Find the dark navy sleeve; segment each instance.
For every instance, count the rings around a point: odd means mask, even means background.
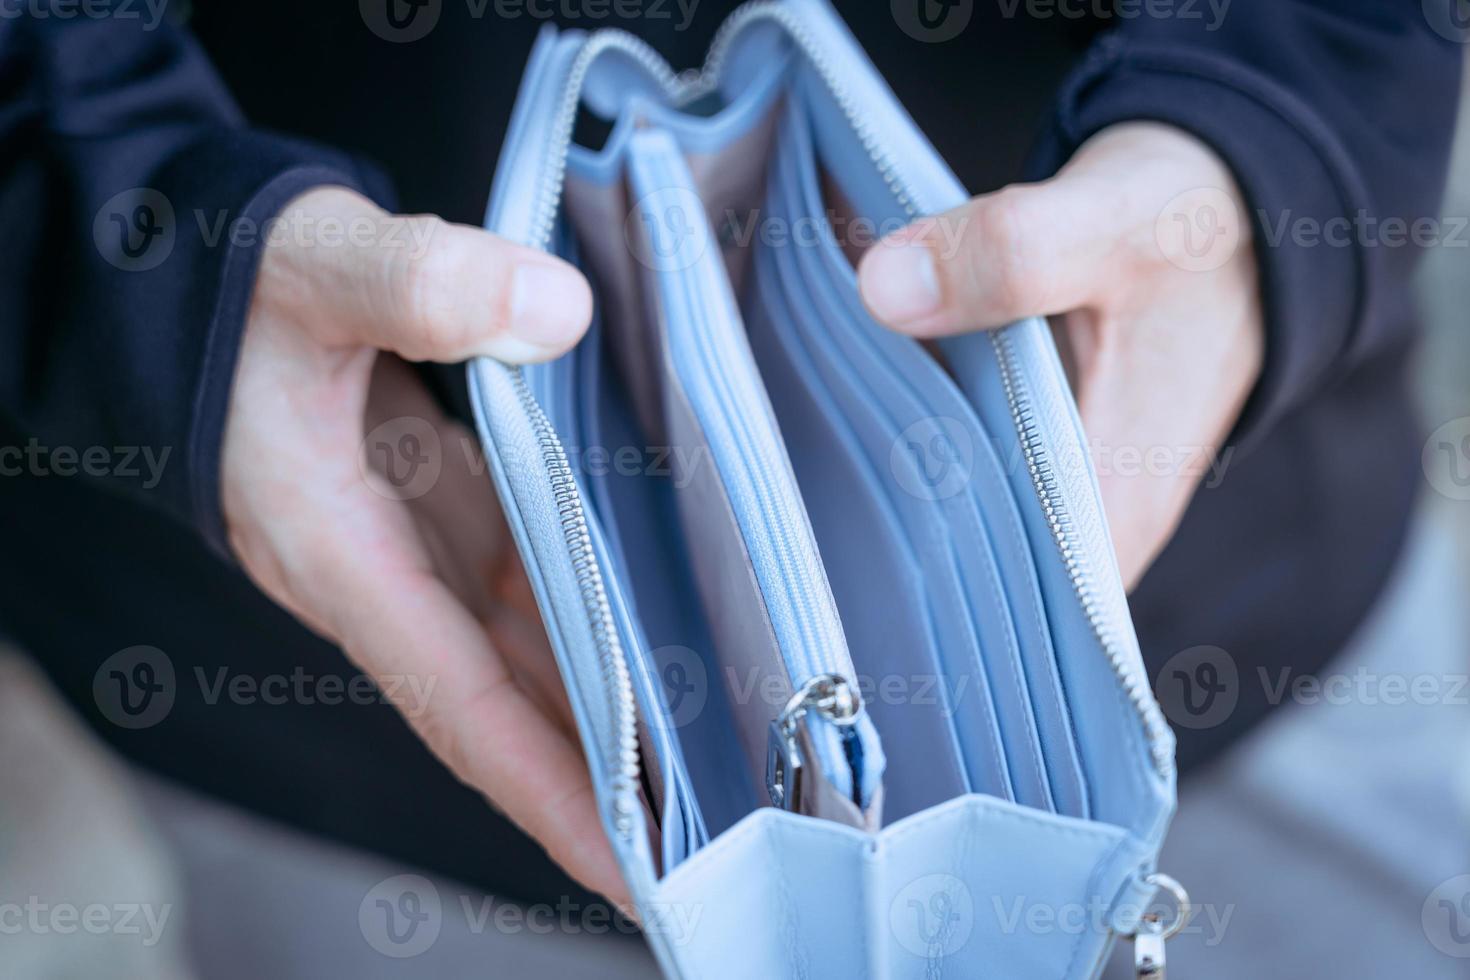
[[[192,39],[172,24],[119,18],[16,18],[0,19],[0,219],[6,245],[0,271],[0,423],[22,443],[0,451],[0,464],[59,478],[93,479],[151,502],[195,527],[219,549],[225,541],[219,490],[220,446],[235,364],[261,250],[272,234],[272,220],[293,197],[312,186],[340,183],[384,200],[388,193],[377,174],[332,151],[247,129],[234,103]]]
[[[1055,172],[1085,139],[1108,125],[1131,120],[1161,121],[1187,130],[1214,148],[1230,166],[1246,198],[1258,257],[1268,345],[1263,372],[1234,437],[1248,446],[1284,415],[1367,360],[1405,341],[1413,326],[1409,274],[1424,245],[1465,235],[1465,229],[1437,222],[1454,126],[1460,75],[1470,24],[1453,18],[1452,0],[1184,0],[1167,6],[1173,15],[1126,18],[1099,40],[1062,88],[1056,111],[1032,157],[1029,176],[1037,179]]]

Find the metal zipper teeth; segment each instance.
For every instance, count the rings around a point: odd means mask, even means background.
[[[512,371],[514,389],[531,422],[556,503],[562,531],[599,657],[604,689],[609,695],[617,736],[608,761],[612,769],[613,821],[616,832],[627,840],[633,835],[633,816],[636,811],[640,763],[633,688],[626,655],[622,647],[592,543],[581,496],[566,453],[547,416],[531,392],[519,367]]]
[[[1169,729],[1141,671],[1129,669],[1130,663],[1092,589],[1089,570],[1079,548],[1073,544],[1078,533],[1063,504],[1060,486],[1045,454],[1027,396],[1021,389],[1019,366],[1013,340],[1004,329],[990,334],[1001,368],[1002,385],[1021,441],[1024,460],[1072,584],[1091,627],[1143,724],[1156,770],[1162,777],[1172,771],[1175,764],[1168,736]]]
[[[632,58],[661,84],[669,94],[677,97],[687,86],[655,50],[632,34],[616,29],[605,29],[592,34],[579,50],[569,70],[557,109],[548,152],[550,168],[545,177],[544,188],[533,220],[529,242],[532,247],[546,249],[550,242],[562,196],[571,138],[587,74],[595,60],[605,51],[617,50]]]
[[[584,503],[560,438],[526,382],[521,367],[509,367],[515,392],[532,425],[555,499],[560,524],[598,656],[600,669],[616,740],[607,761],[612,771],[613,830],[624,840],[632,839],[641,766],[637,727],[637,709],[626,652],[622,648],[602,574],[592,547]],[[667,63],[648,46],[627,33],[610,31],[593,34],[577,53],[567,77],[556,111],[548,152],[550,168],[546,173],[527,243],[544,251],[549,248],[562,195],[571,136],[587,72],[600,52],[616,47],[634,58],[670,89],[678,83]]]
[[[592,34],[577,53],[567,77],[556,114],[548,154],[550,166],[532,226],[529,245],[544,249],[549,245],[563,191],[568,154],[583,85],[594,61],[604,52],[615,49],[633,59],[657,81],[675,104],[685,103],[714,90],[735,37],[757,20],[770,20],[781,25],[801,49],[828,88],[863,147],[908,219],[920,216],[915,199],[899,175],[897,165],[849,93],[823,51],[816,45],[804,21],[789,8],[776,0],[752,0],[733,11],[718,28],[702,67],[679,75],[657,51],[632,34],[616,29],[605,29]]]
[[[900,176],[898,166],[838,75],[826,53],[815,42],[804,20],[789,7],[776,0],[751,0],[731,13],[717,30],[703,68],[695,85],[700,93],[714,87],[735,37],[754,21],[764,19],[779,23],[801,49],[837,103],[852,130],[882,177],[886,185],[909,219],[917,218],[920,214],[915,197]]]

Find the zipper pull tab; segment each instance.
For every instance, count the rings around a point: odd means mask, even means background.
[[[1194,908],[1184,887],[1170,876],[1156,872],[1146,876],[1144,881],[1169,894],[1173,898],[1177,908],[1173,920],[1166,925],[1162,912],[1149,912],[1141,915],[1135,932],[1125,937],[1134,943],[1136,980],[1165,980],[1166,962],[1165,942],[1185,928],[1193,914]]]
[[[1164,933],[1161,918],[1158,914],[1151,913],[1144,916],[1139,930],[1134,938],[1135,954],[1135,967],[1137,980],[1165,980],[1166,958]]]
[[[797,813],[801,810],[804,777],[804,764],[798,742],[798,725],[809,711],[816,711],[838,726],[851,726],[856,720],[860,705],[858,696],[845,678],[837,674],[819,674],[807,681],[789,700],[778,717],[770,723],[766,773],[768,794],[774,806]]]

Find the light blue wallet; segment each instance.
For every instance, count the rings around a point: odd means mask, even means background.
[[[1075,408],[1046,323],[1036,319],[927,347],[875,325],[858,299],[851,245],[962,202],[965,191],[917,130],[825,0],[763,0],[741,7],[721,28],[702,72],[677,75],[646,45],[621,32],[543,31],[532,54],[493,188],[488,229],[561,255],[585,269],[596,293],[596,322],[580,346],[553,363],[520,369],[482,358],[469,368],[477,420],[505,510],[534,586],[579,725],[606,828],[660,965],[670,977],[930,977],[1067,978],[1097,975],[1116,937],[1134,938],[1141,975],[1162,976],[1162,939],[1182,923],[1187,901],[1154,864],[1174,803],[1173,741],[1145,677]],[[610,128],[596,147],[572,138],[584,114]],[[1147,910],[1162,886],[1181,906],[1169,922]]]

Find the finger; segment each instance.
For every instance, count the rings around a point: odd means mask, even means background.
[[[436,542],[443,567],[453,571],[454,578],[445,577],[465,606],[486,626],[496,646],[510,666],[519,686],[551,717],[571,733],[576,730],[567,694],[524,568],[494,496],[488,475],[467,465],[465,457],[453,455],[447,448],[472,446],[470,431],[447,419],[440,426],[440,438],[447,451],[443,471],[436,487],[419,500],[409,502],[417,526],[426,541]],[[518,601],[522,595],[531,597],[528,604]]]
[[[491,617],[488,628],[492,640],[510,665],[519,685],[544,714],[572,736],[578,731],[575,716],[539,613],[532,618],[528,618],[507,607],[499,607]]]
[[[1226,442],[1251,388],[1257,369],[1233,370],[1228,365],[1260,362],[1259,310],[1255,289],[1244,286],[1219,291],[1202,315],[1197,292],[1155,297],[1153,303],[1118,320],[1096,325],[1114,339],[1092,361],[1076,399],[1125,587],[1132,589],[1172,537],[1200,483],[1221,480],[1234,454]],[[1186,341],[1187,356],[1180,357],[1179,323],[1195,324]],[[1170,385],[1139,385],[1139,377],[1175,379]],[[1073,334],[1073,321],[1086,313],[1068,314],[1064,322],[1067,334]]]
[[[366,430],[392,434],[398,429],[425,423],[437,434],[438,473],[430,486],[404,500],[439,577],[479,622],[483,623],[522,690],[549,716],[569,732],[576,732],[570,705],[533,596],[527,606],[516,601],[531,589],[494,494],[485,459],[472,432],[446,416],[410,365],[391,355],[382,355],[373,371],[364,424]],[[385,459],[378,453],[367,454],[375,470],[381,471]]]
[[[577,879],[617,901],[625,901],[626,892],[601,825],[585,759],[568,734],[525,696],[483,627],[431,571],[403,508],[346,507],[342,522],[317,541],[301,572],[317,583],[310,604],[323,610],[345,651],[372,676],[418,697],[413,703],[400,706],[411,725],[456,776],[483,793]]]
[[[624,891],[594,804],[587,765],[570,735],[515,684],[515,675],[481,623],[440,578],[409,507],[394,497],[397,489],[349,453],[343,459],[322,451],[321,446],[343,441],[344,432],[326,433],[321,440],[270,440],[265,433],[282,431],[279,424],[256,431],[250,426],[235,431],[235,451],[249,458],[276,458],[279,462],[262,493],[236,502],[230,537],[243,563],[266,592],[336,643],[380,686],[440,758],[463,780],[478,789],[547,849],[553,859],[586,884],[620,901]],[[282,404],[309,414],[317,402],[310,398]],[[361,404],[351,427],[360,433]],[[263,445],[246,445],[254,438],[267,439]],[[300,417],[290,421],[307,432]]]
[[[494,576],[501,552],[510,548],[509,535],[495,498],[477,438],[464,426],[447,416],[412,367],[396,356],[384,354],[376,357],[364,413],[364,461],[387,478],[386,468],[414,462],[399,457],[398,440],[407,432],[424,441],[421,464],[428,467],[433,480],[408,483],[400,495],[418,525],[442,577],[479,619],[487,619],[492,609]]]
[[[892,328],[915,336],[932,337],[1007,324],[1021,318],[1059,313],[1089,304],[1115,275],[1129,223],[1116,193],[1110,193],[1091,178],[1064,176],[1039,184],[1019,185],[976,198],[951,211],[919,221],[879,242],[861,259],[858,272],[861,297],[874,317]]]
[[[459,778],[482,792],[578,879],[618,900],[622,887],[594,802],[586,763],[568,733],[524,694],[486,629],[438,575],[409,508],[394,498],[397,489],[349,455],[338,463],[306,449],[283,469],[298,476],[270,483],[270,521],[247,516],[232,537],[251,574],[275,598],[306,617],[380,685],[420,735]]]
[[[477,228],[446,222],[434,216],[391,216],[360,195],[343,188],[318,188],[299,197],[283,211],[274,247],[267,250],[262,273],[273,276],[272,302],[295,304],[295,312],[332,309],[331,318],[306,318],[317,339],[329,346],[366,345],[397,353],[409,360],[452,362],[483,354],[516,363],[550,360],[580,339],[591,319],[591,289],[579,271],[552,255],[506,241]]]

